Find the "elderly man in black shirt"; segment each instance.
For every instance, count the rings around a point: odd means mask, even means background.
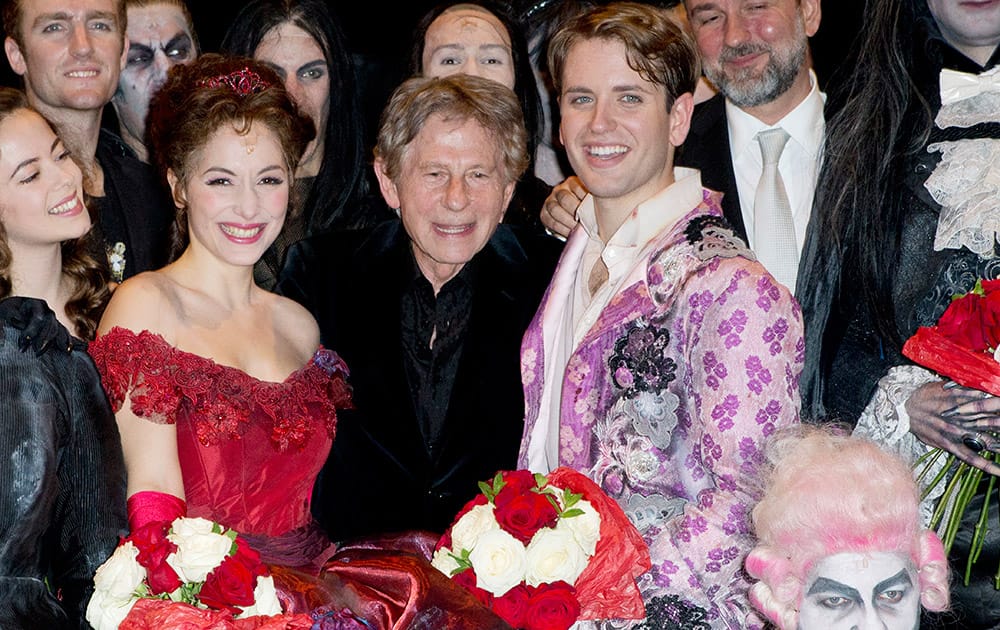
[[[314,492],[313,512],[334,540],[413,529],[443,531],[463,504],[477,494],[477,482],[514,467],[521,435],[524,407],[519,364],[520,339],[536,309],[558,257],[561,244],[545,235],[518,234],[500,223],[516,183],[528,163],[524,123],[514,93],[499,84],[478,77],[461,75],[438,79],[410,79],[397,90],[383,114],[374,167],[384,199],[401,216],[368,232],[332,234],[305,240],[290,250],[278,291],[307,305],[320,324],[323,344],[340,352],[349,365],[356,409],[340,414],[334,446]]]

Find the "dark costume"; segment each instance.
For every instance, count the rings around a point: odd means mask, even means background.
[[[336,348],[351,367],[355,409],[341,412],[337,440],[316,486],[312,512],[335,541],[355,536],[414,529],[444,530],[462,506],[478,492],[477,482],[516,465],[524,412],[519,353],[521,339],[547,285],[562,246],[552,238],[533,234],[519,240],[508,227],[500,226],[483,249],[466,265],[474,267],[470,307],[455,378],[437,441],[428,439],[418,418],[427,411],[414,409],[414,384],[408,381],[402,329],[402,297],[414,283],[415,266],[410,239],[397,219],[366,233],[339,233],[310,238],[292,248],[277,291],[307,306],[320,323],[323,345]]]
[[[93,573],[110,556],[127,526],[125,510],[125,472],[117,426],[84,343],[71,337],[41,300],[13,297],[0,302],[0,474],[4,486],[0,506],[0,627],[7,629],[89,628],[83,616],[93,588]],[[50,340],[44,353],[19,349],[25,312],[34,310],[35,315],[50,318]]]
[[[948,249],[936,252],[933,247],[940,208],[923,185],[941,160],[941,154],[928,152],[925,147],[934,143],[971,138],[1000,138],[1000,122],[979,124],[966,128],[933,126],[924,146],[900,157],[894,193],[896,202],[906,209],[898,250],[898,264],[895,269],[884,271],[895,276],[893,300],[896,321],[903,339],[890,339],[878,333],[868,305],[861,303],[850,278],[840,279],[841,295],[825,297],[831,305],[829,313],[818,312],[808,297],[802,302],[808,338],[823,330],[822,350],[817,354],[823,382],[822,398],[827,418],[854,422],[871,399],[878,381],[892,366],[910,362],[901,355],[902,343],[921,325],[932,325],[948,303],[940,298],[970,289],[975,280],[972,270],[965,272],[968,287],[949,279],[949,266],[969,257],[970,251]],[[983,69],[947,44],[941,37],[937,26],[923,5],[914,36],[913,64],[916,87],[929,108],[931,120],[940,107],[939,76],[942,67],[978,74]],[[909,128],[916,129],[924,120],[923,103],[913,100],[907,119]],[[810,231],[803,256],[809,255],[813,240],[829,237]],[[1000,59],[998,51],[985,67],[993,67]],[[803,388],[811,389],[810,381],[804,376]],[[816,392],[804,391],[804,399]],[[812,354],[813,347],[808,345],[806,354]]]
[[[114,133],[102,128],[97,147],[96,157],[104,173],[104,197],[91,199],[96,213],[94,230],[97,236],[94,241],[103,251],[93,252],[99,261],[109,260],[114,281],[119,281],[145,271],[158,269],[167,263],[169,227],[174,218],[175,210],[169,193],[151,166],[137,159],[132,151]],[[115,269],[122,255],[124,258],[120,273]],[[115,251],[118,242],[124,246]]]
[[[1000,259],[979,256],[963,247],[934,250],[942,208],[925,185],[944,161],[940,147],[928,152],[930,146],[984,138],[1000,139],[1000,122],[980,122],[966,126],[933,123],[942,108],[939,80],[942,68],[977,74],[1000,63],[1000,52],[996,51],[983,68],[951,47],[942,37],[938,27],[923,1],[915,4],[912,37],[899,36],[910,43],[911,75],[920,98],[912,97],[900,131],[904,149],[894,155],[893,174],[885,180],[892,190],[888,200],[903,211],[895,267],[883,271],[892,276],[892,312],[900,337],[879,333],[873,308],[857,289],[857,280],[841,270],[838,260],[824,280],[809,279],[809,293],[802,298],[807,335],[807,366],[802,382],[805,411],[818,419],[856,422],[875,393],[880,380],[894,367],[913,364],[901,354],[902,343],[920,327],[935,324],[953,295],[970,291],[978,278],[1000,278]],[[993,628],[1000,617],[1000,593],[993,588],[993,576],[1000,558],[1000,536],[992,527],[967,587],[961,585],[972,530],[980,513],[981,495],[965,512],[962,528],[949,554],[953,573],[952,611],[924,621],[930,627]],[[830,236],[814,230],[811,223],[804,256],[815,256],[819,243]],[[912,138],[929,126],[930,130],[922,145],[905,152]],[[989,522],[996,523],[997,515],[995,500]],[[955,174],[946,169],[945,179]],[[887,416],[876,409],[875,416]]]

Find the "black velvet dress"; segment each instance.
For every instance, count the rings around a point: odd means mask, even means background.
[[[83,342],[69,336],[43,302],[26,298],[9,298],[0,302],[0,629],[89,628],[83,616],[93,587],[93,573],[111,554],[126,529],[125,472],[118,431],[97,372]],[[31,347],[21,351],[21,339],[33,315],[36,323],[46,317],[46,346],[39,352]]]

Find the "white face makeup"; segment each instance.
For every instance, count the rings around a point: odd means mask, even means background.
[[[807,581],[799,610],[798,630],[916,630],[919,626],[920,593],[917,572],[907,554],[883,552],[867,553],[842,553],[825,557],[815,565]]]

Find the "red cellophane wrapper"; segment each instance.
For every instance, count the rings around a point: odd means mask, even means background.
[[[948,339],[936,331],[934,327],[920,327],[912,337],[905,343],[902,351],[904,355],[917,363],[953,380],[960,385],[1000,396],[1000,366],[991,353],[974,351],[964,347]]]
[[[154,599],[139,599],[120,625],[118,630],[159,630],[165,628],[180,630],[310,630],[314,622],[310,616],[303,614],[267,616],[254,616],[242,619],[234,619],[232,615],[226,611],[201,609],[185,603]]]
[[[617,502],[610,498],[589,478],[569,468],[561,467],[546,475],[550,484],[582,494],[584,499],[591,503],[601,517],[600,536],[594,555],[575,583],[577,598],[581,605],[580,620],[616,619],[641,619],[645,617],[645,610],[635,579],[650,569],[651,562],[647,546],[639,533],[628,519]]]

